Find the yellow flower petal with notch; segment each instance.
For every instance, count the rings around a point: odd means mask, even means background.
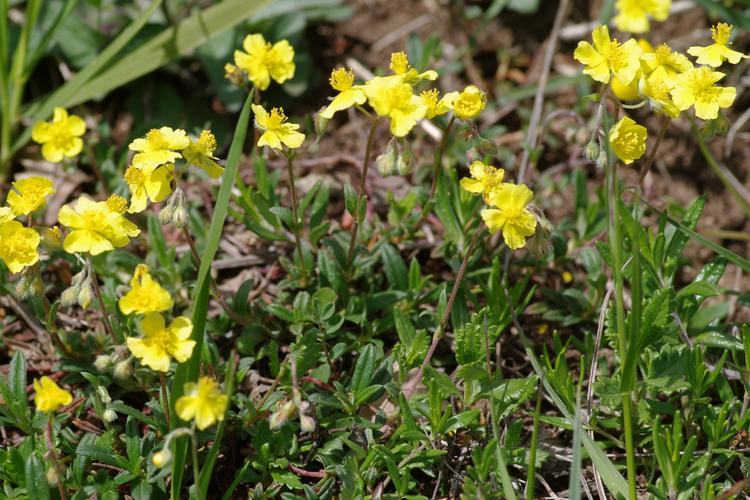
[[[707,121],[717,118],[719,109],[731,107],[736,97],[736,89],[732,87],[720,87],[716,85],[726,74],[714,71],[707,67],[699,67],[690,70],[678,76],[671,94],[674,103],[680,111],[685,110],[693,106],[697,117]]]
[[[15,216],[26,215],[43,207],[46,203],[46,197],[56,192],[53,182],[49,179],[37,176],[32,176],[13,182],[13,189],[8,193],[7,202]]]
[[[388,77],[376,77],[365,83],[364,90],[370,105],[379,116],[389,118],[391,134],[396,137],[404,137],[410,132],[420,119],[424,118],[427,108],[420,96],[414,95],[412,86],[399,80]]]
[[[671,0],[617,0],[615,6],[617,13],[614,19],[615,26],[621,31],[632,33],[643,33],[649,31],[650,27],[650,18],[659,21],[664,21],[667,19],[671,5]]]
[[[158,129],[153,129],[148,132],[145,137],[136,139],[129,144],[129,149],[138,153],[133,157],[132,164],[136,167],[145,171],[151,171],[164,164],[171,163],[183,156],[177,151],[182,151],[190,145],[190,140],[184,130],[180,129],[173,129],[169,127],[162,127]]]
[[[25,227],[19,222],[14,220],[10,220],[0,225],[0,258],[12,273],[18,273],[24,270],[24,269],[37,263],[39,259],[38,253],[38,249],[41,239],[39,235],[34,229]]]
[[[58,386],[56,382],[47,376],[43,376],[41,379],[36,379],[32,382],[35,393],[34,399],[36,407],[39,411],[46,412],[56,412],[60,407],[68,405],[72,402],[72,394],[68,391]]]
[[[213,154],[217,146],[217,143],[214,134],[209,130],[203,130],[197,140],[193,141],[191,140],[190,144],[183,152],[185,159],[191,164],[203,170],[212,178],[220,178],[223,174],[224,168],[217,163],[217,159]]]
[[[481,215],[491,234],[502,231],[503,239],[507,247],[514,250],[524,247],[526,243],[526,238],[533,236],[536,229],[537,219],[527,208],[534,195],[532,191],[524,184],[505,183],[491,192],[490,203],[494,208],[486,208],[481,211]]]
[[[629,164],[643,156],[645,152],[647,133],[647,129],[628,117],[623,117],[620,121],[611,128],[608,137],[609,143],[618,158],[626,164]]]
[[[244,52],[237,49],[234,53],[235,64],[248,75],[249,79],[255,87],[262,91],[268,88],[272,79],[280,84],[293,77],[296,69],[294,61],[294,50],[287,40],[282,40],[274,44],[267,42],[262,34],[252,34],[246,36],[243,42]]]
[[[364,104],[367,99],[362,86],[358,85],[353,85],[354,79],[353,71],[343,68],[337,68],[332,71],[329,80],[331,87],[339,92],[321,114],[322,118],[331,119],[336,112],[358,105]]]
[[[635,39],[630,39],[621,45],[616,39],[610,39],[609,30],[605,24],[594,29],[592,35],[593,45],[586,41],[580,41],[574,53],[574,58],[585,66],[583,73],[602,83],[608,83],[613,75],[617,77],[623,85],[630,85],[640,67],[640,58],[643,51]]]
[[[118,305],[121,312],[126,315],[134,314],[145,314],[153,312],[162,312],[170,310],[173,306],[173,300],[171,294],[156,281],[150,273],[149,267],[143,264],[139,264],[136,268],[130,282],[131,289],[125,295],[119,299]]]
[[[51,122],[40,122],[35,124],[32,129],[32,140],[42,145],[42,156],[48,161],[57,163],[63,161],[64,158],[71,158],[77,156],[83,148],[83,142],[81,138],[85,133],[86,129],[85,122],[81,117],[74,115],[69,115],[63,107],[55,107]]]
[[[201,377],[197,383],[189,382],[185,384],[184,393],[175,403],[175,409],[178,416],[185,421],[195,420],[198,430],[204,430],[218,421],[223,421],[229,397],[220,390],[217,381],[210,377]]]
[[[252,109],[255,116],[255,122],[256,126],[264,131],[258,141],[258,147],[266,146],[282,151],[284,146],[291,149],[295,149],[300,147],[304,141],[305,137],[302,133],[298,132],[299,124],[287,123],[287,118],[282,108],[273,108],[270,113],[261,106],[253,104]]]
[[[465,177],[460,180],[460,186],[465,190],[471,193],[482,195],[485,203],[490,204],[490,200],[492,192],[501,187],[505,172],[504,169],[485,164],[481,161],[474,161],[469,167],[471,177]]]
[[[61,225],[68,227],[72,230],[65,238],[63,244],[64,250],[69,253],[87,253],[95,255],[126,246],[132,238],[140,234],[140,230],[122,215],[127,208],[127,201],[113,194],[107,201],[96,202],[84,196],[80,197],[73,205],[66,205],[61,208],[58,215],[58,220]]]
[[[689,47],[687,53],[697,58],[696,63],[703,64],[713,67],[720,67],[724,61],[728,61],[731,65],[739,63],[741,59],[750,57],[727,47],[731,44],[730,39],[733,26],[726,23],[719,23],[711,28],[714,43],[705,47],[695,46]]]
[[[157,312],[149,312],[138,324],[143,334],[142,338],[132,337],[126,337],[126,343],[128,348],[135,357],[144,365],[155,371],[165,372],[169,370],[172,358],[179,363],[187,361],[190,357],[195,344],[190,338],[193,328],[191,321],[187,318],[182,316],[175,318],[169,326],[166,326],[165,318]]]

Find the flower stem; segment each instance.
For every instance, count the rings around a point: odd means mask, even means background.
[[[475,231],[467,248],[463,260],[456,276],[455,281],[439,324],[433,335],[430,347],[415,377],[411,390],[408,391],[407,398],[414,392],[421,381],[425,368],[429,365],[430,361],[436,350],[439,342],[442,337],[459,289],[468,266],[468,262],[474,248],[483,229],[483,225],[480,224]]]
[[[61,467],[59,463],[59,459],[55,450],[55,447],[53,439],[53,428],[54,412],[48,412],[47,415],[48,416],[47,423],[44,434],[52,465],[57,473],[57,479],[56,481],[61,500],[67,500],[66,491],[61,478],[60,479],[59,474],[61,471]]]
[[[63,342],[56,324],[56,319],[51,308],[50,302],[46,295],[42,294],[41,300],[45,313],[44,323],[47,327],[53,342],[62,353],[67,356],[71,354],[70,348]]]
[[[210,277],[210,286],[213,294],[228,317],[239,324],[248,325],[250,320],[238,314],[229,306],[219,288],[213,277]],[[201,265],[201,260],[196,247],[195,242],[187,226],[183,226],[182,231],[186,239],[197,270]]]
[[[608,208],[608,233],[613,262],[613,270],[615,285],[615,307],[618,347],[621,369],[627,366],[627,342],[625,324],[624,295],[624,289],[622,267],[622,228],[619,218],[619,190],[617,184],[617,163],[612,160],[612,155],[608,154],[606,177]],[[622,395],[622,413],[625,438],[627,474],[629,498],[633,500],[637,499],[636,484],[636,471],[632,413],[631,390],[626,387]],[[630,375],[622,373],[623,380]]]
[[[161,390],[161,402],[164,413],[168,431],[171,430],[170,408],[166,381],[166,377],[165,372],[159,371],[159,375]]]
[[[671,120],[668,116],[664,116],[663,122],[655,143],[648,158],[646,162],[641,169],[639,175],[639,184],[642,184],[655,159],[656,153],[665,135]]]
[[[192,466],[194,478],[194,486],[196,494],[201,491],[200,488],[200,469],[198,459],[197,439],[195,427],[194,425],[192,431],[190,438],[191,440],[192,462]]]
[[[300,267],[301,267],[303,276],[306,274],[306,267],[304,261],[302,245],[299,226],[300,222],[298,210],[298,200],[296,190],[296,186],[293,165],[293,155],[290,151],[286,153],[287,162],[288,178],[292,210],[293,223],[292,228],[296,244],[296,249]]]
[[[89,275],[91,280],[95,295],[99,304],[100,310],[102,314],[102,321],[107,332],[114,342],[118,343],[122,340],[117,338],[111,325],[106,308],[101,290],[98,283],[98,278],[94,269],[93,263],[90,256],[87,261],[87,265],[89,269]]]
[[[449,136],[455,123],[456,117],[452,115],[443,133],[442,139],[436,152],[434,158],[432,182],[428,199],[428,203],[433,200],[436,192],[438,180],[440,173],[440,169],[442,165],[442,161]]]
[[[353,261],[360,218],[361,220],[362,201],[365,194],[367,176],[375,133],[380,119],[376,119],[371,122],[371,125],[367,140],[361,176],[357,203],[354,216],[354,220],[351,231],[350,241],[347,258],[347,267],[350,268]]]

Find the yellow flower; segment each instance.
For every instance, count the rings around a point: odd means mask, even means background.
[[[127,211],[130,213],[139,213],[146,209],[149,198],[153,202],[160,202],[167,198],[173,191],[172,181],[173,177],[172,170],[174,164],[167,164],[154,169],[148,168],[141,169],[132,165],[127,168],[124,174],[124,178],[131,192],[130,206]]]
[[[661,112],[672,118],[678,117],[680,111],[674,103],[671,97],[671,92],[674,87],[673,80],[667,77],[666,71],[663,67],[659,67],[647,77],[644,79],[643,94],[648,100],[654,110]]]
[[[1,225],[14,219],[15,217],[14,213],[10,207],[0,207],[0,225]]]
[[[191,140],[190,144],[183,152],[186,161],[195,166],[204,170],[210,177],[215,179],[222,176],[224,168],[216,162],[217,158],[212,156],[217,146],[216,138],[210,130],[203,130],[197,140],[193,141]]]
[[[197,383],[193,382],[189,382],[185,384],[184,393],[176,402],[175,409],[180,419],[187,421],[195,419],[198,429],[202,430],[212,425],[217,421],[223,421],[228,399],[228,395],[222,393],[216,380],[210,377],[201,377]]]
[[[535,194],[524,184],[506,183],[492,192],[490,198],[490,204],[497,208],[486,208],[481,211],[481,215],[490,232],[493,234],[501,230],[506,245],[513,250],[524,247],[528,237],[534,235],[538,219],[526,208]]]
[[[395,77],[399,77],[403,81],[412,85],[426,79],[427,80],[433,81],[437,79],[438,75],[434,70],[430,70],[420,73],[409,64],[408,57],[404,51],[391,53],[390,68],[393,72]]]
[[[141,363],[155,371],[167,372],[170,367],[170,363],[173,358],[179,363],[187,361],[190,357],[196,342],[189,339],[193,329],[193,325],[189,319],[182,316],[175,318],[167,328],[163,315],[155,312],[147,313],[139,323],[139,327],[143,333],[143,338],[127,337],[126,342],[128,348]]]
[[[171,452],[166,448],[154,453],[152,457],[152,462],[155,467],[160,469],[165,467],[171,460],[172,456]]]
[[[501,186],[505,173],[503,169],[484,164],[482,161],[474,161],[469,167],[471,177],[466,177],[461,179],[460,184],[462,188],[471,193],[482,194],[486,204],[490,202],[490,194]]]
[[[153,129],[148,132],[145,137],[136,139],[129,144],[129,149],[138,153],[133,157],[132,164],[141,169],[148,170],[152,170],[161,165],[171,163],[183,156],[177,152],[183,150],[189,146],[190,140],[187,136],[185,131],[180,129],[173,129],[169,127],[162,127],[159,129]]]
[[[725,23],[719,23],[711,28],[714,43],[706,47],[694,46],[690,47],[687,52],[698,59],[695,61],[699,64],[705,64],[714,67],[719,67],[725,60],[732,64],[737,64],[743,58],[749,57],[740,52],[732,50],[728,46],[733,26]]]
[[[629,85],[633,80],[640,66],[640,59],[642,50],[635,39],[631,39],[621,45],[616,39],[610,39],[608,28],[605,24],[594,29],[592,33],[593,45],[586,41],[580,41],[574,53],[574,58],[586,66],[583,73],[590,75],[593,79],[602,83],[608,84],[613,73],[624,85]]]
[[[617,98],[622,101],[636,100],[641,98],[639,86],[643,73],[642,68],[639,68],[632,82],[628,85],[624,85],[616,76],[611,79],[611,89]],[[641,60],[643,63],[643,58],[647,53],[655,52],[653,47],[646,39],[639,39],[638,44],[641,48],[644,55]]]
[[[297,131],[300,125],[287,122],[287,118],[282,108],[272,108],[270,115],[262,106],[253,104],[252,107],[255,117],[255,123],[257,127],[265,131],[258,140],[257,147],[268,146],[274,149],[282,150],[284,145],[292,149],[300,148],[305,138],[304,134]]]
[[[664,78],[667,84],[673,85],[677,76],[693,68],[693,65],[687,57],[679,52],[675,52],[666,44],[662,44],[651,53],[643,53],[642,60],[649,74],[659,70],[663,72],[662,78]]]
[[[150,274],[148,266],[139,264],[136,268],[130,283],[131,288],[119,301],[119,307],[121,312],[126,315],[135,314],[145,314],[153,312],[162,312],[171,309],[173,305],[173,299],[169,292],[162,287]]]
[[[641,33],[649,31],[650,27],[649,16],[658,21],[663,21],[667,19],[672,0],[617,0],[616,4],[617,14],[614,19],[615,25],[620,31],[634,33]]]
[[[56,107],[53,113],[52,122],[40,122],[35,124],[32,130],[32,139],[42,145],[42,155],[48,161],[57,163],[62,161],[64,157],[76,157],[81,151],[84,143],[80,137],[85,134],[86,128],[84,120],[80,117],[75,115],[69,115],[64,108]]]
[[[53,186],[53,182],[47,178],[35,176],[26,178],[13,182],[13,189],[8,193],[7,202],[10,206],[15,216],[26,215],[44,206],[46,202],[46,196],[56,192]]]
[[[484,92],[474,85],[470,85],[457,95],[453,104],[453,111],[457,118],[464,120],[468,120],[477,117],[485,107],[486,103],[486,96]]]
[[[39,259],[37,251],[41,239],[38,233],[33,229],[24,227],[19,221],[11,220],[0,225],[0,258],[6,265],[11,272],[15,274],[30,266],[35,264]]]
[[[690,70],[678,76],[671,94],[674,102],[678,109],[685,110],[694,105],[696,116],[707,121],[717,118],[719,108],[726,108],[732,105],[736,96],[736,89],[732,87],[719,87],[714,84],[724,77],[724,73],[714,71],[706,67],[699,67]]]
[[[68,391],[61,388],[49,377],[44,376],[40,379],[36,379],[32,382],[35,393],[35,405],[38,410],[44,412],[53,412],[64,406],[69,405],[72,401],[72,394]]]
[[[294,50],[287,40],[282,40],[274,44],[267,42],[261,34],[253,34],[245,37],[243,44],[244,52],[237,49],[234,53],[235,64],[241,69],[246,72],[250,81],[260,90],[266,90],[270,84],[271,78],[280,84],[293,77],[295,72]]]
[[[367,100],[362,86],[358,85],[353,85],[354,79],[353,71],[342,68],[337,68],[332,71],[329,80],[331,87],[340,92],[325,109],[321,114],[322,118],[331,119],[335,113],[353,106],[362,104]]]
[[[638,124],[629,117],[623,117],[620,121],[611,128],[608,137],[610,145],[613,149],[618,158],[626,164],[629,164],[638,159],[643,155],[645,151],[647,132],[646,128]]]
[[[426,108],[425,118],[430,119],[448,112],[454,108],[454,104],[459,94],[458,92],[449,92],[439,99],[439,92],[435,89],[420,92],[420,97],[427,109]]]
[[[131,222],[123,217],[128,202],[117,195],[113,195],[105,202],[96,202],[84,196],[77,200],[73,208],[69,205],[62,206],[58,215],[59,223],[73,230],[65,238],[63,245],[64,250],[69,253],[88,253],[95,255],[117,248],[126,246],[132,238],[140,234],[140,230]]]
[[[393,136],[400,137],[406,136],[421,118],[425,117],[426,107],[421,98],[413,94],[412,86],[398,79],[393,79],[389,77],[376,77],[365,83],[365,92],[371,106],[379,116],[390,118],[390,130]]]

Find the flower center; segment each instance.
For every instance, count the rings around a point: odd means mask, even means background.
[[[395,74],[403,74],[407,73],[410,67],[406,53],[402,52],[396,52],[391,55],[390,68]]]
[[[168,145],[166,140],[160,130],[156,129],[151,129],[146,135],[146,140],[151,148],[154,150],[168,149]]]
[[[351,88],[354,80],[354,76],[352,71],[344,68],[337,68],[332,71],[329,81],[332,88],[341,92],[348,90]]]
[[[267,120],[266,127],[269,130],[276,130],[280,129],[287,119],[284,112],[281,108],[273,108]]]
[[[124,174],[124,178],[127,184],[131,186],[142,186],[145,182],[146,179],[144,173],[140,170],[130,165],[126,170]]]
[[[15,232],[8,237],[4,242],[4,254],[8,257],[4,260],[11,261],[23,261],[33,251],[28,243],[28,239],[23,232]]]
[[[120,196],[116,195],[111,195],[106,202],[108,207],[111,211],[122,215],[126,212],[128,204],[127,200]]]
[[[713,27],[712,28],[712,38],[716,44],[726,45],[728,41],[732,31],[732,25],[725,23],[720,23]]]

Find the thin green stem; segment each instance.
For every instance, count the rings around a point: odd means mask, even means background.
[[[95,296],[96,296],[102,315],[102,321],[107,332],[110,337],[115,343],[119,343],[121,341],[116,336],[109,320],[108,314],[98,281],[91,258],[89,257],[87,261],[87,265],[89,269],[89,274],[92,284]]]
[[[62,480],[61,475],[62,468],[56,451],[53,436],[54,412],[47,412],[47,424],[45,428],[45,439],[52,465],[56,472],[57,477],[56,482],[61,500],[66,500],[67,498],[65,487]]]
[[[665,115],[663,118],[662,126],[660,130],[655,143],[646,161],[642,167],[639,174],[639,184],[642,184],[655,159],[657,152],[662,141],[666,134],[669,125],[671,121],[670,117]]]
[[[356,245],[357,237],[360,221],[362,217],[361,211],[363,208],[363,200],[366,195],[366,182],[375,134],[379,122],[379,118],[371,121],[371,125],[367,140],[361,175],[358,197],[350,238],[350,242],[347,257],[347,268],[350,268],[353,261]]]
[[[165,417],[167,428],[169,432],[172,429],[170,415],[170,410],[167,386],[166,381],[166,376],[164,372],[159,371],[159,376],[161,389],[160,392],[161,398],[161,402]]]
[[[288,178],[293,217],[292,230],[295,238],[296,246],[296,250],[303,277],[306,275],[306,268],[304,260],[302,244],[300,233],[300,222],[298,206],[298,200],[296,190],[296,185],[293,164],[293,155],[290,151],[286,153]]]
[[[507,468],[500,440],[499,424],[495,409],[494,391],[489,389],[490,416],[492,423],[492,428],[495,441],[495,451],[499,472],[500,479],[503,487],[504,494],[507,499],[514,500],[517,498]],[[488,377],[490,381],[490,386],[494,387],[493,373],[490,353],[489,330],[487,317],[485,313],[484,320],[485,358],[485,364]]]
[[[538,442],[539,424],[539,417],[541,412],[541,408],[543,389],[543,380],[540,379],[538,386],[536,402],[532,428],[532,432],[529,455],[527,473],[527,481],[525,495],[527,500],[533,500],[534,498],[536,466],[536,459]]]
[[[197,438],[195,426],[193,426],[192,432],[190,438],[191,442],[192,462],[192,466],[194,478],[194,489],[196,497],[201,490],[200,487],[200,468],[198,460]]]
[[[611,151],[608,151],[608,160],[606,170],[606,176],[608,208],[608,233],[613,262],[613,270],[615,286],[615,298],[616,318],[618,345],[621,367],[625,367],[627,363],[627,333],[625,327],[624,290],[622,267],[622,230],[619,218],[619,192],[616,174],[618,165],[612,159]],[[635,454],[633,435],[631,390],[624,390],[622,396],[622,412],[625,437],[627,472],[629,499],[637,500]],[[622,374],[624,384],[626,374]]]
[[[481,223],[475,231],[466,250],[464,257],[459,269],[452,289],[439,324],[433,335],[430,347],[423,361],[418,370],[411,387],[411,391],[406,394],[407,399],[420,384],[425,368],[429,365],[431,359],[434,354],[441,339],[448,321],[459,289],[468,266],[468,262],[479,237],[483,230],[483,226]]]
[[[433,165],[433,174],[429,197],[428,198],[428,203],[434,199],[443,158],[448,139],[455,123],[456,117],[452,115],[444,131],[438,148],[435,153]]]

